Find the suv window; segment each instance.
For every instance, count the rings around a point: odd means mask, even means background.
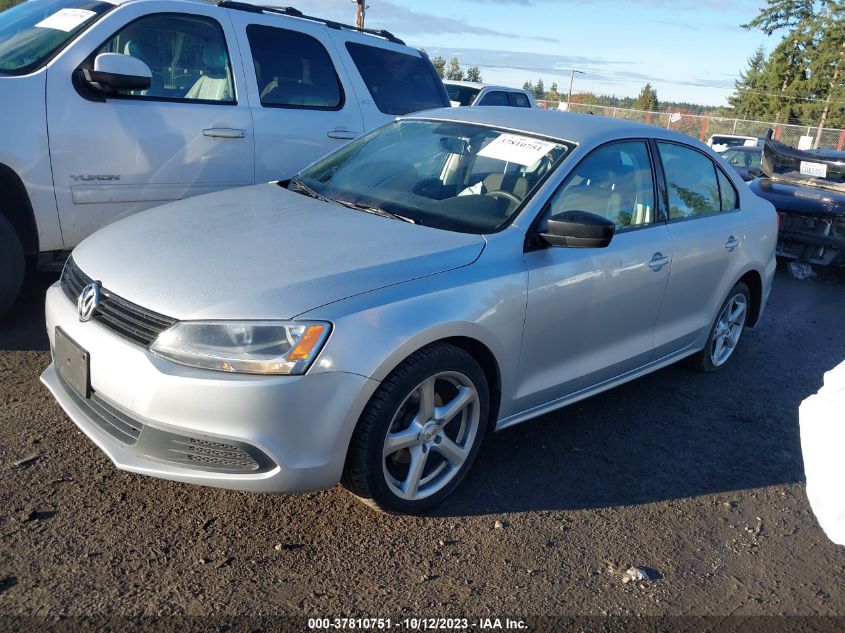
[[[658,142],[660,156],[667,182],[669,197],[669,221],[680,220],[721,212],[721,205],[715,165],[707,156],[691,148],[671,143]]]
[[[422,110],[442,107],[446,105],[440,88],[435,82],[435,72],[426,59],[418,56],[366,45],[348,42],[346,46],[378,109],[385,114],[401,115]]]
[[[484,95],[477,105],[482,106],[509,106],[507,93],[501,91],[491,91]]]
[[[510,105],[514,107],[519,107],[530,108],[530,102],[528,98],[525,94],[521,93],[513,92],[509,93]]]
[[[121,95],[127,97],[182,101],[186,100],[216,103],[234,103],[235,98],[230,61],[223,32],[219,24],[212,19],[193,15],[160,14],[141,18],[126,26],[96,51],[95,55],[103,53],[118,53],[132,56],[145,62],[152,72],[152,82],[150,88],[143,90],[119,91]]]
[[[342,106],[343,100],[342,88],[334,66],[326,49],[316,38],[296,31],[259,25],[249,25],[246,31],[252,54],[258,89],[262,106],[325,109],[336,109]]]
[[[569,211],[584,211],[593,213],[612,220],[619,230],[651,224],[655,221],[654,189],[652,171],[647,144],[643,141],[627,141],[602,146],[593,152],[577,166],[559,191],[553,197],[550,204],[550,217]]]

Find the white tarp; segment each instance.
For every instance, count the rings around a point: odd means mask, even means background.
[[[800,432],[808,498],[812,509],[825,533],[835,543],[845,546],[845,361],[824,375],[824,384],[817,394],[809,397],[802,402],[799,409]]]

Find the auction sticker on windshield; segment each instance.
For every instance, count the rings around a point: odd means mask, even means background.
[[[803,175],[825,178],[827,177],[827,165],[820,163],[805,161],[800,161],[800,173]]]
[[[478,152],[478,156],[496,159],[507,162],[515,163],[524,166],[532,165],[555,148],[555,143],[513,134],[502,134]]]
[[[96,14],[90,10],[64,8],[54,13],[35,25],[34,27],[47,28],[69,32]]]

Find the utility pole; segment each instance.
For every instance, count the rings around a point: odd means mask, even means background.
[[[578,69],[570,68],[570,77],[568,98],[567,105],[567,110],[571,112],[571,102],[573,89],[574,75],[577,73],[581,74],[585,74],[584,71],[576,70]]]
[[[362,29],[364,28],[365,21],[366,5],[366,0],[357,0],[357,11],[356,24],[357,28]]]

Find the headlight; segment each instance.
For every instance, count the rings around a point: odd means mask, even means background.
[[[226,372],[261,374],[303,374],[320,352],[330,332],[331,324],[323,322],[289,322],[267,321],[235,322],[221,321],[189,321],[176,323],[157,337],[149,349],[158,355],[184,365]]]

